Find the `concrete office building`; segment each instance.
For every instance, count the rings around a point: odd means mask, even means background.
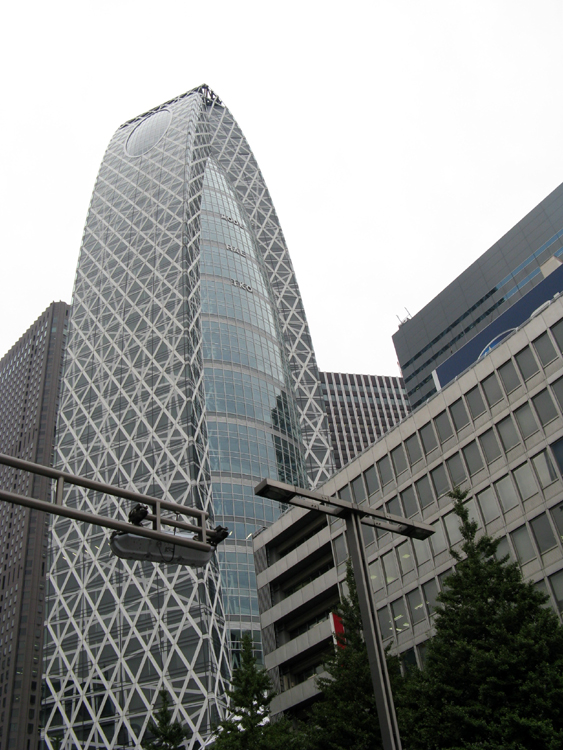
[[[331,440],[336,469],[340,469],[375,441],[410,412],[410,407],[402,379],[397,377],[325,372],[320,372],[325,409],[327,414]]]
[[[0,501],[0,535],[2,539],[0,558],[0,749],[37,750],[40,706],[45,584],[47,561],[47,520],[44,514]],[[64,302],[51,304],[0,361],[0,453],[47,465],[51,465],[60,377],[68,312],[69,308]],[[0,487],[4,490],[45,500],[50,499],[50,486],[47,480],[0,466]]]
[[[140,745],[159,689],[168,689],[177,708],[175,715],[190,729],[189,748],[200,747],[224,712],[229,645],[238,646],[241,631],[251,630],[259,643],[259,622],[251,537],[256,528],[272,523],[279,513],[277,504],[253,497],[253,486],[264,476],[314,484],[327,480],[333,467],[319,378],[299,291],[283,235],[263,177],[237,122],[215,93],[203,85],[124,124],[117,130],[104,156],[90,206],[76,276],[57,435],[56,465],[71,472],[207,510],[215,521],[233,530],[212,563],[203,569],[124,561],[111,556],[105,531],[57,518],[52,525],[52,561],[45,653],[45,741],[48,748],[60,734],[68,746],[110,749]],[[70,489],[65,502],[126,518],[129,508]]]
[[[544,300],[540,295],[534,300],[528,294],[556,268],[563,257],[563,184],[557,188],[419,312],[400,326],[393,339],[408,396],[414,410],[441,387],[433,374],[443,363],[485,328],[505,313],[504,324],[497,329],[496,334],[501,334],[522,324],[533,311],[524,305],[508,314],[526,295],[529,303],[537,306],[563,288],[561,280],[557,281],[558,287],[547,290]],[[478,358],[479,350],[473,358],[465,356],[453,371],[455,376]],[[452,375],[451,370],[444,382],[449,382]],[[455,253],[455,237],[451,249]],[[481,341],[483,349],[488,341]]]
[[[508,554],[519,563],[525,580],[531,581],[548,594],[553,608],[562,613],[563,609],[563,298],[558,296],[533,317],[324,484],[320,491],[431,524],[436,533],[427,541],[410,540],[390,533],[378,533],[377,542],[371,530],[366,528],[365,539],[382,640],[407,662],[422,663],[425,645],[432,632],[432,614],[437,594],[455,563],[448,549],[460,543],[458,520],[447,493],[456,485],[469,492],[468,504],[472,516],[487,533],[501,539],[499,555]],[[337,600],[345,573],[346,546],[341,519],[332,519],[331,525],[318,513],[291,507],[274,525],[255,536],[255,556],[266,665],[280,694],[273,700],[273,712],[299,713],[317,694],[312,676],[322,669],[323,656],[332,636],[329,615]]]

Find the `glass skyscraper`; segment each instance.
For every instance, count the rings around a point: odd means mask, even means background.
[[[51,567],[46,638],[44,719],[46,748],[60,735],[76,747],[110,748],[139,746],[159,688],[167,688],[191,734],[189,747],[198,748],[224,710],[229,640],[235,650],[241,630],[259,630],[251,541],[252,532],[277,518],[279,507],[253,496],[253,485],[266,476],[297,484],[317,484],[329,477],[333,467],[318,373],[298,287],[275,211],[253,154],[231,114],[212,91],[204,85],[124,124],[113,136],[100,169],[87,220],[76,277],[57,430],[56,465],[71,472],[208,510],[215,521],[232,529],[215,562],[202,569],[124,561],[111,555],[106,531],[57,518],[51,525]],[[105,497],[87,495],[74,487],[64,502],[125,519],[129,509]]]

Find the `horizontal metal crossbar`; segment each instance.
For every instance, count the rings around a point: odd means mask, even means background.
[[[175,503],[70,474],[62,471],[6,455],[0,453],[0,464],[56,480],[56,502],[48,502],[0,489],[0,500],[79,521],[150,539],[204,552],[209,552],[214,546],[207,541],[215,542],[217,535],[215,531],[206,528],[207,512]],[[152,522],[153,528],[143,526],[63,506],[63,491],[65,483],[74,485],[118,498],[132,501],[152,507],[155,513],[146,515],[146,519]],[[200,539],[192,539],[160,530],[162,524],[197,534]],[[160,510],[167,510],[179,515],[186,515],[196,519],[196,523],[188,523],[162,516]]]
[[[359,515],[361,523],[412,538],[421,539],[429,538],[435,531],[430,525],[379,511],[374,510],[366,504],[360,505],[335,497],[330,497],[317,492],[266,478],[257,485],[254,490],[255,495],[314,510],[331,515],[343,517],[350,514]]]

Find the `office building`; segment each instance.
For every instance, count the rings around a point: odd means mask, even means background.
[[[555,611],[563,613],[563,296],[558,296],[458,377],[326,482],[319,491],[369,505],[381,511],[431,524],[435,532],[427,541],[412,540],[387,532],[376,534],[366,526],[364,537],[382,641],[407,664],[422,664],[425,645],[432,632],[434,604],[454,563],[450,550],[460,544],[459,522],[447,493],[456,486],[468,491],[468,508],[481,529],[501,540],[498,555],[507,555],[519,563],[524,577],[546,592]],[[318,695],[313,675],[322,671],[323,659],[332,637],[330,618],[344,579],[347,554],[343,520],[332,518],[330,525],[321,513],[291,507],[276,523],[255,536],[255,558],[266,664],[279,693],[272,704],[273,713],[300,713]]]
[[[410,407],[402,379],[397,377],[325,372],[320,372],[325,408],[327,415],[336,470],[340,469],[375,441],[410,412]]]
[[[408,396],[413,410],[473,362],[494,337],[503,335],[522,324],[536,308],[563,288],[563,269],[559,266],[563,256],[563,183],[419,312],[401,324],[393,339]],[[440,374],[439,367],[471,341],[482,348],[475,352],[470,347]],[[477,340],[475,336],[490,326],[491,338]],[[453,237],[452,253],[456,252],[455,241]]]
[[[52,556],[45,661],[45,741],[48,748],[60,734],[70,746],[96,748],[139,747],[159,689],[168,690],[176,707],[175,716],[189,728],[188,748],[198,748],[224,713],[229,644],[236,649],[242,630],[252,631],[259,645],[259,620],[250,535],[258,528],[271,523],[280,512],[276,504],[253,497],[253,486],[264,476],[315,485],[329,477],[333,467],[319,378],[299,291],[283,235],[263,178],[246,140],[230,112],[208,87],[202,86],[129,121],[117,130],[104,156],[90,206],[76,276],[57,435],[56,466],[72,472],[209,511],[213,521],[229,527],[233,534],[222,544],[216,560],[203,569],[124,561],[111,556],[105,531],[57,518],[52,525]],[[129,508],[70,489],[64,501],[126,519]]]
[[[37,750],[41,686],[45,583],[47,560],[47,521],[42,513],[1,501],[0,506],[0,534],[3,540],[0,557],[0,749]],[[45,465],[51,465],[59,386],[69,306],[62,302],[52,303],[0,360],[0,453]],[[50,499],[49,481],[0,465],[0,487],[4,490],[45,500]]]

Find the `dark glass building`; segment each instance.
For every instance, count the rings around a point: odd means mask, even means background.
[[[420,311],[402,324],[393,339],[409,399],[414,410],[436,391],[438,384],[432,374],[439,366],[507,311],[551,274],[563,256],[563,185],[560,185],[525,217]],[[526,310],[511,321],[508,315],[502,329],[483,342],[484,348],[496,334],[518,327],[533,310]],[[472,364],[478,356],[478,351],[476,356],[468,356],[457,372],[461,371]],[[563,288],[563,283],[554,277],[559,289],[549,287],[546,299]]]
[[[0,560],[0,747],[27,750],[37,750],[41,686],[41,665],[43,637],[45,582],[47,559],[47,521],[42,513],[6,503],[0,503],[0,535],[2,539]],[[59,386],[69,307],[63,302],[52,303],[0,361],[0,453],[51,466]],[[5,490],[45,500],[51,499],[49,481],[0,465],[0,487]]]
[[[336,468],[340,469],[405,417],[411,411],[402,379],[397,377],[324,372],[320,372],[326,412],[327,414]]]
[[[281,511],[275,503],[253,497],[253,487],[264,477],[315,485],[329,477],[333,466],[318,372],[297,284],[283,235],[263,178],[249,146],[230,112],[209,88],[203,85],[124,124],[112,138],[100,169],[88,215],[76,276],[57,435],[56,462],[67,471],[207,510],[214,521],[233,530],[212,563],[202,569],[126,561],[112,557],[104,531],[58,518],[52,523],[52,556],[45,654],[45,741],[61,735],[70,746],[96,748],[139,747],[160,688],[170,692],[179,718],[189,728],[188,748],[200,748],[225,710],[225,679],[229,674],[229,646],[237,647],[241,631],[252,631],[259,645],[259,622],[251,537],[256,529],[270,524]],[[71,489],[64,501],[126,519],[128,509],[104,498],[92,498]]]

